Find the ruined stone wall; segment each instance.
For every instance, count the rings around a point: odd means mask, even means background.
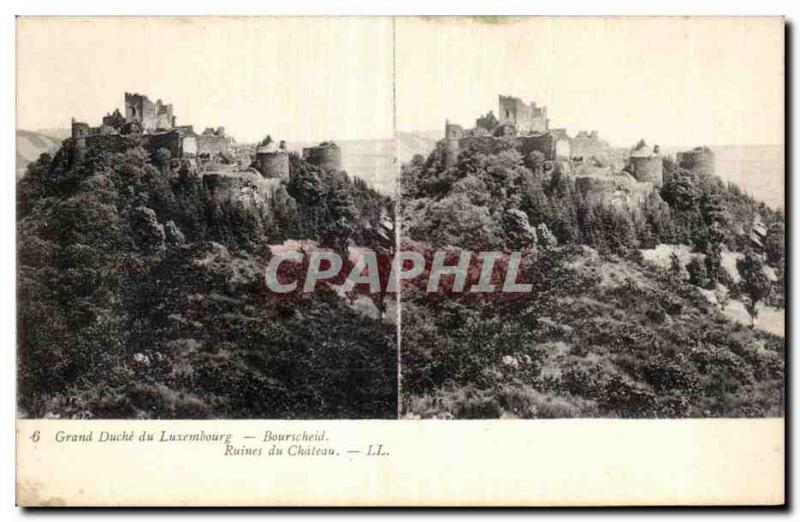
[[[580,157],[586,159],[603,155],[608,152],[609,147],[605,141],[599,139],[595,132],[590,133],[580,132],[576,137],[572,139],[570,144],[572,157]]]
[[[571,145],[569,139],[557,139],[556,142],[555,153],[557,158],[564,159],[569,159],[571,156]]]
[[[126,122],[124,117],[117,108],[113,113],[105,115],[102,119],[102,124],[116,129],[120,129]]]
[[[556,160],[556,139],[549,133],[533,136],[519,136],[514,139],[520,152],[523,156],[527,156],[531,152],[535,150],[544,154],[546,160]]]
[[[549,122],[547,116],[547,111],[546,107],[536,107],[534,102],[531,107],[531,118],[528,131],[531,132],[546,132],[549,126]]]
[[[179,131],[171,131],[153,134],[142,135],[142,146],[152,154],[155,154],[161,148],[169,150],[172,158],[178,158],[183,156],[183,139]]]
[[[500,124],[510,124],[514,126],[520,134],[525,134],[533,132],[546,132],[549,126],[546,107],[537,107],[535,102],[528,105],[518,98],[500,95],[498,99],[499,120]]]
[[[527,131],[531,123],[530,107],[518,98],[505,96],[500,95],[498,100],[499,120],[500,124],[509,124],[513,125],[520,131]]]
[[[211,155],[222,154],[227,155],[229,151],[228,146],[228,140],[226,136],[222,135],[214,135],[203,134],[196,136],[197,155],[206,153]]]
[[[125,93],[125,118],[126,122],[138,121],[141,125],[142,130],[153,131],[159,129],[170,129],[174,127],[173,105],[169,104],[165,104],[159,99],[154,103],[146,96],[137,94]]]
[[[198,146],[196,136],[192,135],[184,135],[182,145],[183,155],[188,157],[192,157],[197,155],[198,151]]]
[[[170,110],[170,113],[157,115],[156,119],[155,128],[158,129],[169,129],[173,127],[173,118]]]
[[[155,118],[155,109],[152,103],[146,96],[135,94],[125,93],[125,118],[127,122],[138,121],[143,129],[149,130],[154,128]]]

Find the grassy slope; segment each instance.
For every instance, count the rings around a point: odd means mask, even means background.
[[[781,415],[783,339],[730,322],[693,286],[671,279],[668,273],[654,265],[615,258],[603,259],[588,247],[557,252],[542,266],[536,293],[521,301],[463,302],[465,309],[440,310],[424,296],[409,299],[414,316],[404,316],[404,351],[410,351],[406,361],[420,379],[403,386],[410,396],[404,404],[407,416],[458,418],[481,417],[700,417]],[[446,350],[450,339],[460,352],[451,362],[462,367],[425,368],[426,360],[445,365],[436,345]],[[482,337],[480,323],[497,328],[526,331],[522,337]],[[464,367],[471,361],[484,369],[470,375]],[[443,331],[449,339],[433,338],[434,333]],[[436,375],[448,375],[437,382]]]

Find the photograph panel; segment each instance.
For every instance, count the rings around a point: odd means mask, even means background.
[[[317,419],[397,418],[397,351],[394,301],[382,293],[356,292],[331,271],[331,259],[338,259],[342,274],[367,251],[393,250],[394,189],[392,21],[387,18],[324,17],[114,18],[22,18],[17,20],[17,178],[18,412],[22,418],[226,419],[233,418]]]
[[[401,418],[455,419],[608,417],[619,418],[783,417],[785,327],[784,86],[784,27],[782,18],[645,17],[641,18],[460,18],[432,17],[397,19],[397,120],[401,166],[399,198],[402,248],[416,253],[421,269],[402,286],[401,365]]]

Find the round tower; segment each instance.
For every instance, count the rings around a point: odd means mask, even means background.
[[[692,150],[678,153],[676,159],[679,167],[699,175],[710,176],[715,174],[715,162],[714,153],[707,147],[698,147]]]
[[[328,170],[341,170],[342,161],[341,158],[341,149],[334,142],[324,142],[317,146],[304,148],[303,151],[303,159],[308,162],[321,168]]]
[[[639,182],[648,182],[657,187],[663,186],[663,159],[660,153],[660,148],[656,144],[651,150],[642,140],[636,148],[631,152],[628,170],[635,180]]]
[[[445,137],[444,158],[446,167],[450,167],[456,164],[457,159],[460,152],[460,144],[459,140],[463,137],[464,133],[463,128],[459,125],[450,123],[447,119],[445,125]]]
[[[71,135],[73,147],[73,156],[76,160],[81,158],[86,147],[86,139],[89,134],[90,129],[87,123],[77,122],[73,117],[71,120]]]
[[[285,180],[289,178],[289,165],[290,165],[288,152],[284,150],[264,151],[258,150],[255,157],[254,167],[266,178],[280,179]]]
[[[663,159],[659,156],[651,156],[649,157],[631,157],[631,174],[638,182],[650,182],[659,187],[663,185]]]

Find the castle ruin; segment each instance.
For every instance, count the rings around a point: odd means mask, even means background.
[[[173,108],[172,104],[164,104],[160,98],[154,103],[146,96],[135,93],[128,93],[126,92],[124,96],[125,114],[125,122],[137,122],[143,131],[152,131],[172,129],[175,125],[175,118],[173,114]]]
[[[226,135],[223,127],[206,129],[202,134],[196,134],[191,125],[177,126],[172,104],[165,104],[159,99],[153,103],[147,96],[133,93],[124,93],[124,115],[117,109],[105,115],[100,126],[92,127],[85,123],[72,120],[71,133],[75,152],[79,155],[86,146],[104,143],[113,149],[115,142],[120,143],[135,140],[153,155],[160,147],[169,150],[172,158],[188,158],[207,163],[219,162],[224,163],[230,161],[229,148],[234,140]]]
[[[547,116],[547,108],[533,102],[526,104],[519,98],[500,95],[498,99],[498,119],[492,111],[476,119],[474,128],[467,129],[446,119],[445,126],[445,162],[447,166],[454,166],[461,148],[474,145],[480,141],[490,141],[494,139],[509,139],[514,141],[517,149],[524,154],[536,150],[543,154],[546,160],[553,161],[582,160],[604,155],[610,148],[607,142],[600,139],[597,131],[580,131],[575,138],[570,137],[565,128],[550,128],[550,122]]]
[[[607,152],[610,148],[609,144],[605,141],[600,139],[598,131],[594,130],[590,131],[583,130],[578,132],[574,138],[570,139],[570,143],[571,157],[576,158],[586,159],[600,156]]]
[[[546,107],[540,107],[534,102],[526,104],[518,98],[500,95],[498,99],[498,118],[491,111],[477,118],[473,128],[467,129],[446,119],[443,146],[444,163],[448,167],[455,165],[462,149],[471,148],[483,153],[492,153],[507,147],[509,143],[525,157],[535,151],[541,153],[548,164],[558,163],[574,177],[576,189],[588,200],[607,203],[617,206],[628,206],[641,203],[654,189],[663,186],[663,159],[658,146],[650,148],[642,142],[624,155],[612,149],[608,142],[602,139],[596,130],[581,130],[572,138],[565,128],[551,128]],[[684,157],[683,162],[698,170],[709,163],[708,155],[693,151]]]
[[[499,118],[500,125],[508,124],[512,125],[521,134],[526,134],[535,132],[542,133],[548,131],[549,121],[547,118],[547,111],[546,107],[537,107],[536,102],[531,102],[529,105],[524,103],[521,99],[515,97],[500,95],[498,100]]]

